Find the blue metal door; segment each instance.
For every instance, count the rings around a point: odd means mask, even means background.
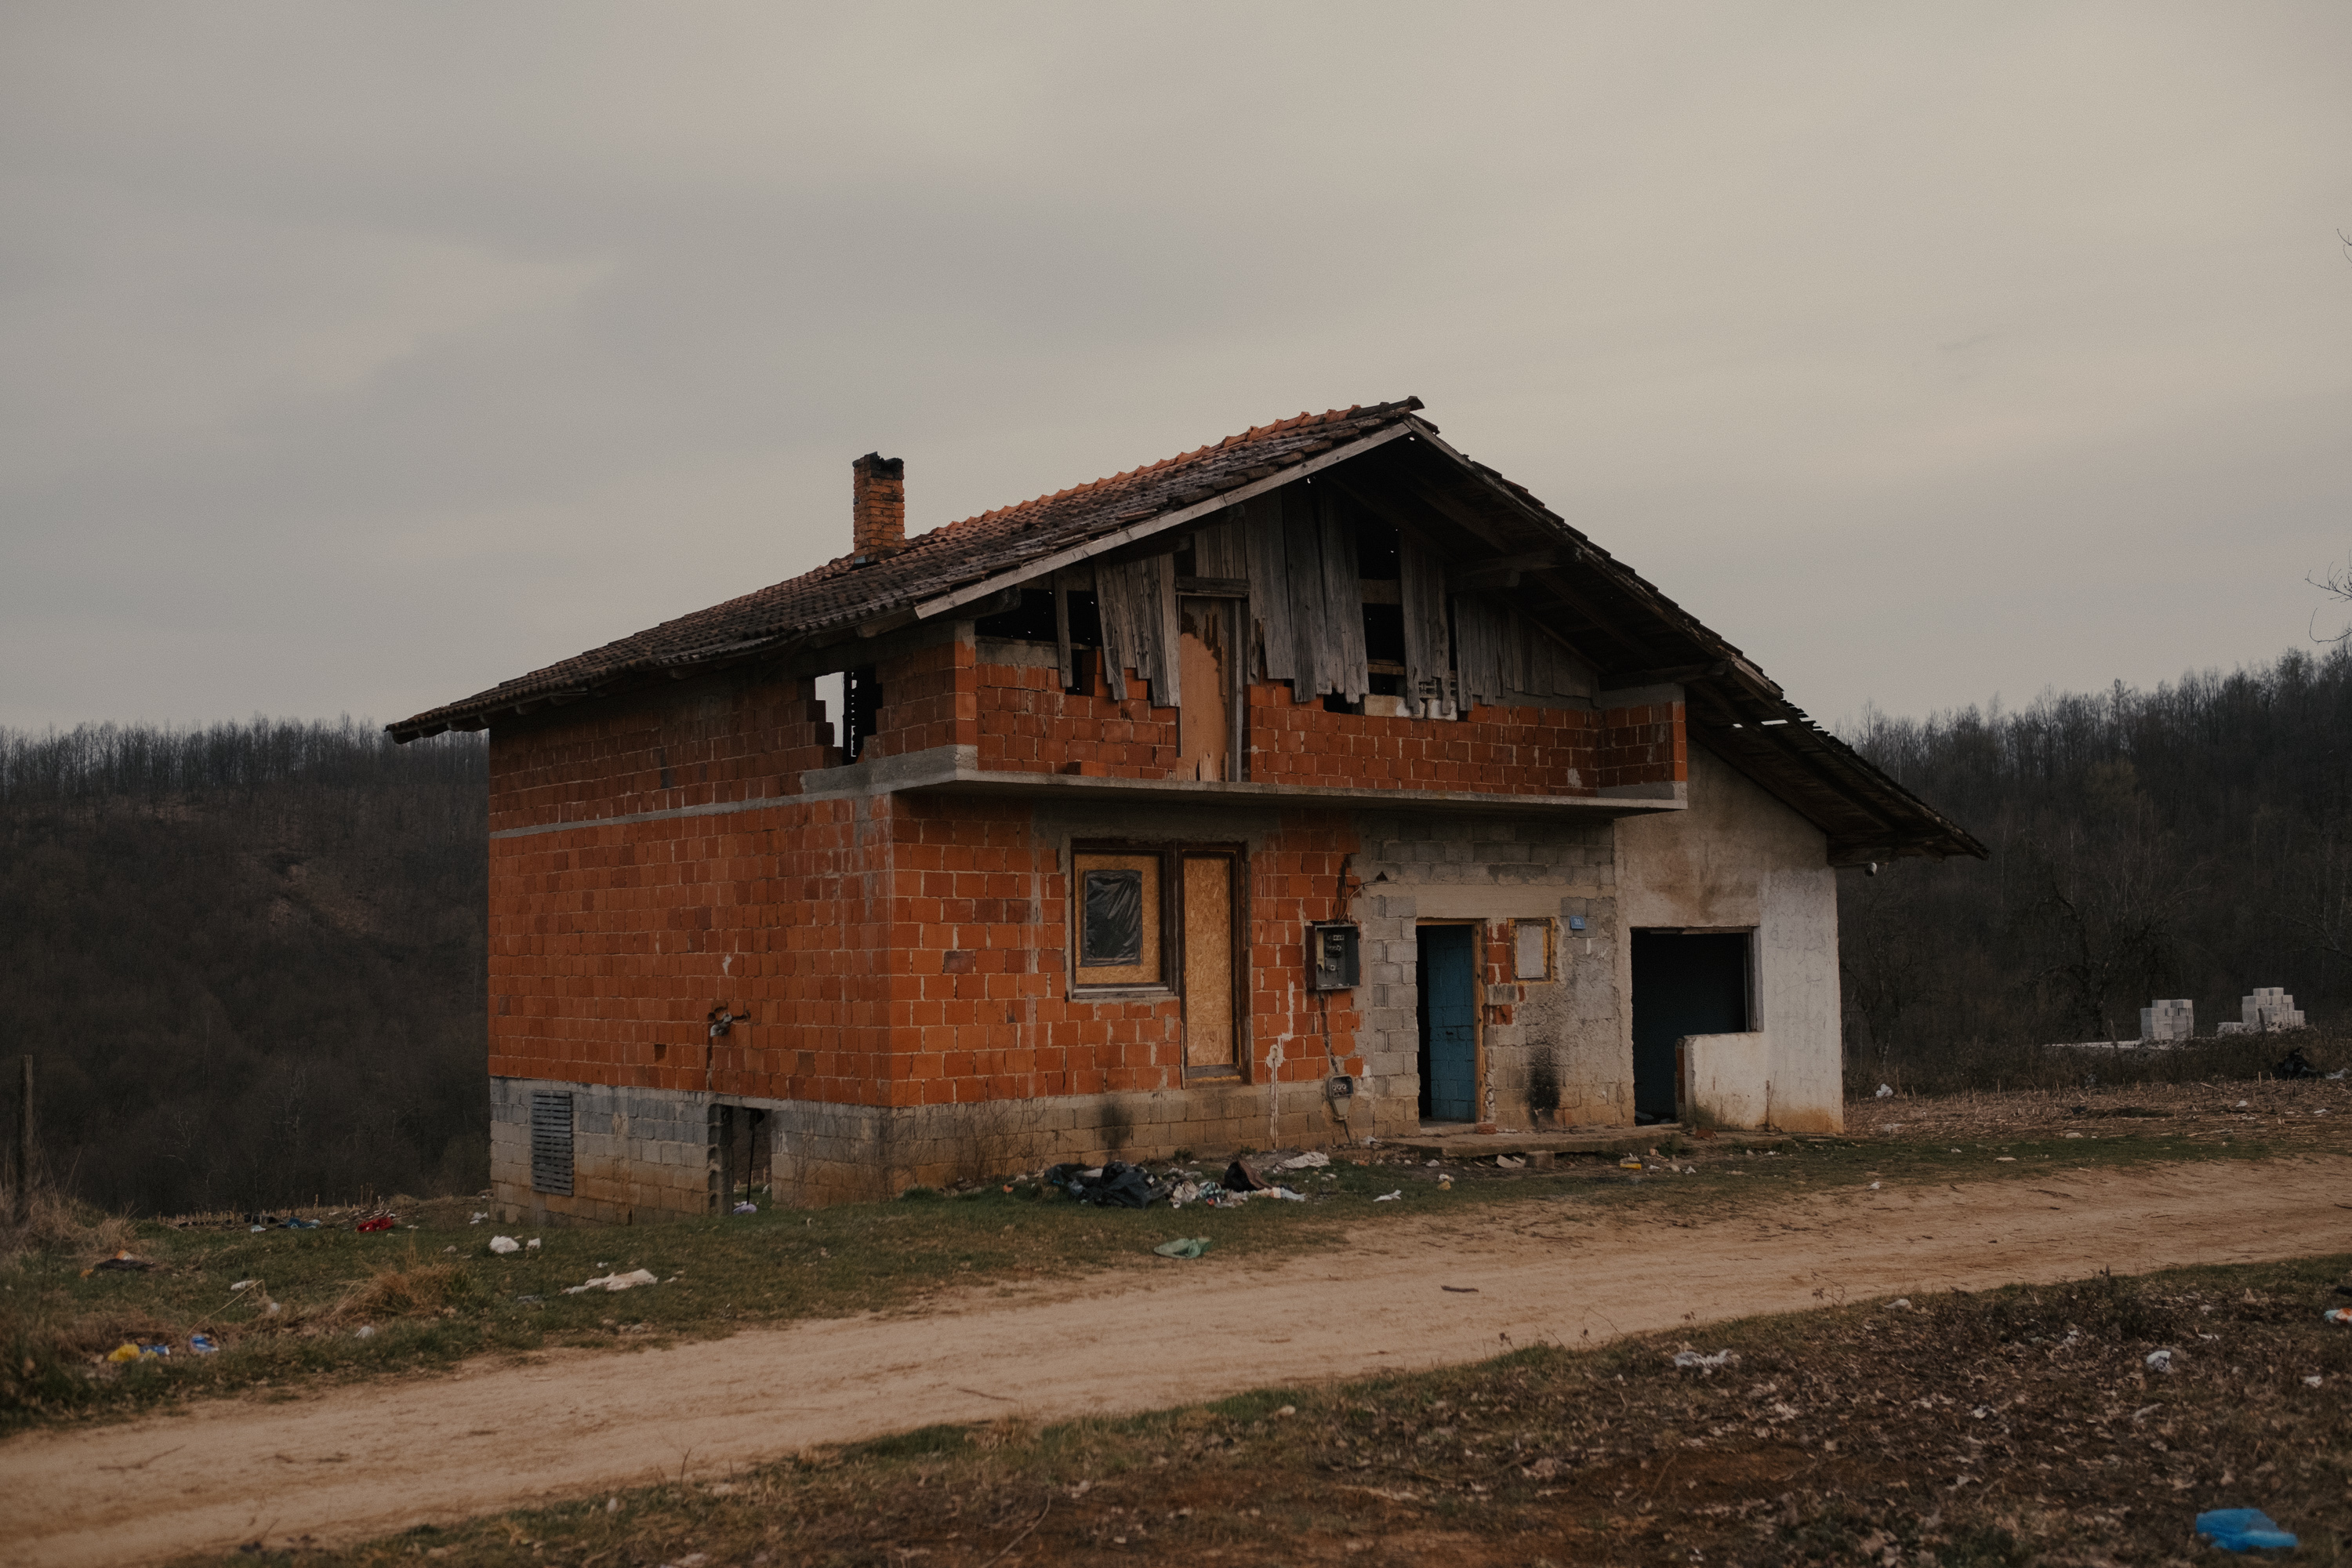
[[[1430,1119],[1441,1121],[1475,1121],[1475,926],[1427,926],[1418,931],[1423,1110]]]

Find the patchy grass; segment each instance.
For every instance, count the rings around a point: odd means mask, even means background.
[[[457,1564],[823,1564],[939,1568],[1136,1561],[1408,1564],[1640,1563],[2097,1564],[2217,1561],[2190,1541],[2190,1520],[2210,1507],[2261,1506],[2303,1540],[2292,1561],[2337,1564],[2352,1557],[2352,1331],[2321,1322],[2352,1256],[1880,1302],[1721,1326],[1696,1346],[1665,1334],[1584,1352],[1540,1346],[1472,1367],[1309,1390],[1278,1389],[1121,1420],[928,1427],[707,1482],[649,1488],[331,1551],[253,1547],[225,1560],[360,1568],[426,1557]],[[1675,1367],[1675,1352],[1731,1352],[1715,1370]],[[2147,1368],[2156,1349],[2174,1352],[2169,1373]]]
[[[471,1355],[563,1346],[632,1349],[802,1319],[921,1309],[942,1291],[1021,1286],[1111,1268],[1168,1268],[1150,1248],[1174,1237],[1209,1235],[1221,1254],[1289,1253],[1338,1245],[1361,1228],[1486,1214],[1532,1201],[1591,1214],[1637,1210],[1685,1224],[1806,1195],[1884,1184],[1994,1180],[2189,1159],[2259,1159],[2294,1151],[2352,1148],[2352,1092],[2342,1083],[2269,1085],[2258,1091],[2301,1098],[2253,1121],[2215,1121],[2210,1137],[2181,1121],[2117,1118],[1915,1125],[1882,1137],[1783,1142],[1775,1151],[1731,1148],[1725,1140],[1670,1135],[1638,1174],[1599,1157],[1566,1162],[1557,1173],[1499,1170],[1489,1162],[1432,1169],[1391,1154],[1286,1177],[1311,1194],[1307,1204],[1261,1200],[1239,1210],[1095,1210],[1022,1184],[890,1203],[596,1229],[540,1231],[541,1247],[499,1258],[486,1245],[504,1226],[471,1223],[473,1199],[402,1205],[399,1229],[362,1235],[344,1224],[310,1231],[110,1221],[54,1226],[0,1266],[0,1431],[72,1419],[128,1416],[182,1401],[257,1388],[303,1388],[440,1367]],[[644,1268],[664,1283],[619,1294],[563,1292],[592,1276]],[[172,1357],[114,1367],[101,1359],[118,1344],[142,1341],[170,1343]],[[151,1272],[84,1272],[124,1245],[162,1266]],[[1892,1121],[1926,1102],[1888,1100],[1865,1114]],[[216,1355],[192,1355],[188,1337],[201,1331],[224,1344]],[[2341,1100],[2340,1117],[2308,1115]],[[2247,1098],[2231,1085],[2208,1097]]]

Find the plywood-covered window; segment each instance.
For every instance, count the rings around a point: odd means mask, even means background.
[[[1158,853],[1078,852],[1074,857],[1073,891],[1076,984],[1082,986],[1149,987],[1165,984],[1162,923],[1164,854]]]
[[[1239,1077],[1246,1058],[1244,859],[1238,845],[1074,845],[1071,859],[1072,989],[1075,997],[1145,990],[1172,993],[1181,999],[1186,1079]]]
[[[1205,852],[1182,855],[1183,978],[1187,1077],[1236,1070],[1235,857],[1229,853]]]

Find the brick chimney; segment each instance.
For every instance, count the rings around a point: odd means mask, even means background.
[[[878,561],[905,546],[904,459],[881,458],[877,453],[870,453],[854,461],[853,555],[860,561]]]

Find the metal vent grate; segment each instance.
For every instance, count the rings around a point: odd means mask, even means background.
[[[568,1092],[534,1092],[531,1097],[530,1137],[531,1152],[531,1184],[534,1191],[568,1196],[572,1193],[573,1165],[572,1095]]]

